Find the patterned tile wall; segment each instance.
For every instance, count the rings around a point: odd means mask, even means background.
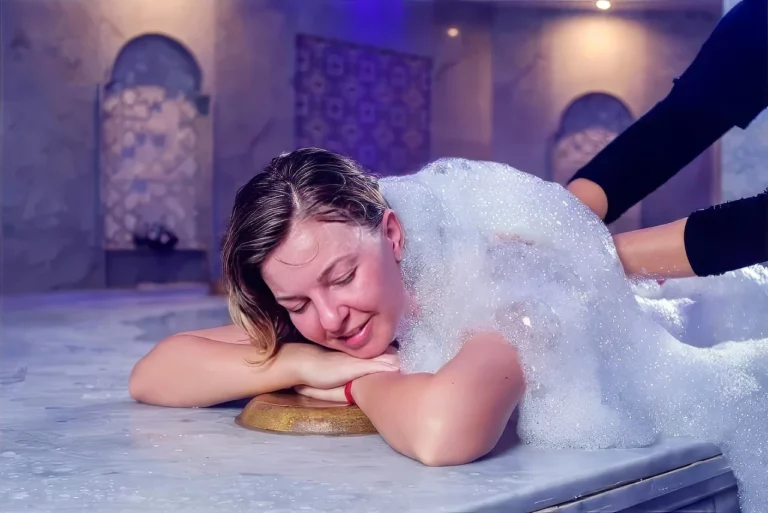
[[[430,155],[430,93],[431,59],[299,34],[297,41],[296,84],[296,143],[297,147],[316,146],[350,156],[375,173],[382,175],[400,175],[415,171],[428,162]]]
[[[183,93],[168,97],[164,87],[147,85],[128,88],[107,97],[103,103],[102,145],[102,198],[104,210],[105,249],[134,249],[133,234],[142,224],[160,222],[179,237],[178,249],[204,249],[204,244],[198,232],[198,202],[201,196],[202,179],[196,153],[197,136],[193,123],[198,115],[196,108]]]

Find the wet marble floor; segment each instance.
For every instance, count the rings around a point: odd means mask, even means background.
[[[653,499],[663,487],[637,489],[652,476],[676,476],[663,485],[677,490],[684,481],[676,470],[696,463],[704,480],[733,480],[716,447],[691,441],[669,440],[651,448],[617,451],[547,451],[524,446],[502,447],[490,458],[464,467],[429,469],[394,453],[378,436],[335,438],[274,435],[245,430],[233,423],[239,407],[200,409],[167,409],[133,403],[127,392],[127,379],[133,364],[164,336],[184,330],[216,326],[228,322],[224,301],[195,288],[158,292],[67,294],[7,299],[3,300],[0,350],[0,510],[10,512],[247,512],[537,511],[588,496],[601,511],[619,511],[619,503],[630,506],[642,500],[610,495],[621,484],[628,484]]]

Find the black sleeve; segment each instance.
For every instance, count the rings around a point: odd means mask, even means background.
[[[697,276],[707,276],[720,274],[759,263],[768,262],[768,189],[757,196],[737,200],[694,212],[688,219],[684,232],[685,246],[690,265]]]
[[[668,96],[613,141],[570,179],[586,178],[601,186],[608,197],[608,210],[605,221],[610,223],[667,181],[735,125],[744,128],[768,105],[768,0],[743,0],[724,16],[702,47],[694,61],[675,84]]]

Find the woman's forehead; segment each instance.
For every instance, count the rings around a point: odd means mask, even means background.
[[[358,252],[364,243],[365,239],[365,230],[358,226],[342,223],[334,223],[311,221],[304,221],[293,226],[286,240],[272,252],[265,262],[263,268],[265,280],[269,275],[274,277],[287,272],[295,272],[301,269],[311,269],[317,267],[321,269],[331,261],[341,256]]]

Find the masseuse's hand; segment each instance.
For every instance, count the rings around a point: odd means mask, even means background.
[[[369,374],[381,372],[394,372],[399,371],[399,361],[397,355],[390,351],[374,359],[359,359],[340,352],[309,344],[292,343],[284,345],[281,349],[281,356],[285,356],[291,363],[295,371],[297,385],[320,390],[329,390],[344,386],[348,382]]]
[[[608,201],[604,190],[597,184],[587,179],[579,178],[572,182],[567,186],[567,190],[575,196],[595,213],[601,220],[605,219],[608,208]]]

